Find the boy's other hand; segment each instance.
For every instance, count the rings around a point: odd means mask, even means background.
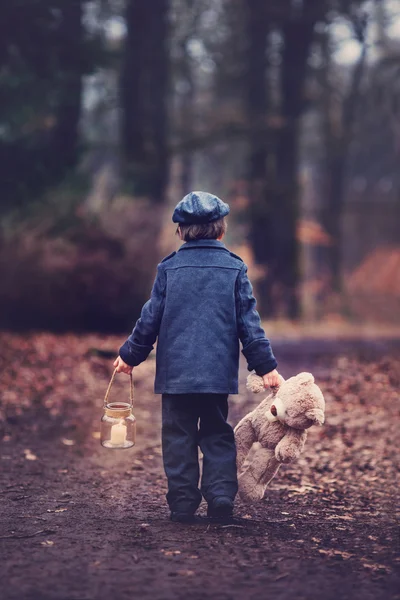
[[[128,374],[128,375],[132,373],[133,367],[127,364],[122,360],[120,356],[118,356],[114,362],[113,365],[116,369],[117,373],[123,373]]]
[[[264,386],[265,388],[270,387],[279,387],[282,381],[282,377],[281,376],[276,369],[267,374],[263,375],[263,380]]]

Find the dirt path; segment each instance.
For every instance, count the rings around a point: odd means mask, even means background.
[[[2,334],[2,372],[0,415],[1,462],[0,491],[0,597],[4,600],[93,600],[210,598],[217,600],[268,598],[333,599],[400,599],[399,533],[396,518],[399,463],[399,344],[387,342],[367,347],[356,343],[310,342],[305,347],[287,342],[274,345],[284,377],[307,368],[313,371],[327,398],[327,425],[311,431],[304,454],[296,464],[284,467],[270,487],[264,502],[254,507],[237,504],[238,523],[233,526],[198,525],[190,527],[170,523],[164,496],[166,489],[161,459],[159,396],[152,395],[153,360],[136,369],[136,415],[138,419],[138,445],[131,451],[111,451],[100,448],[97,435],[102,397],[110,372],[110,362],[91,353],[90,348],[117,348],[119,338],[36,335],[25,341],[14,335]],[[231,398],[232,424],[262,399],[244,392],[245,368],[242,369],[242,394]],[[114,391],[115,398],[126,396],[127,384],[120,376]]]

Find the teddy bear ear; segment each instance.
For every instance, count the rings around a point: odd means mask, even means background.
[[[262,377],[258,376],[255,372],[253,372],[248,375],[247,379],[246,386],[248,390],[254,393],[258,393],[264,391],[265,391],[264,385]]]
[[[314,408],[316,409],[311,409],[307,411],[306,411],[305,415],[306,417],[314,422],[314,424],[319,425],[321,426],[324,422],[325,419],[323,411],[319,409]]]
[[[308,385],[314,383],[314,376],[310,373],[306,372],[302,372],[296,376],[297,382],[301,385]]]

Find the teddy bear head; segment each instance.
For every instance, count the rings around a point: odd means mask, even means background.
[[[303,372],[281,383],[280,387],[272,390],[272,405],[268,408],[266,416],[269,422],[277,421],[278,420],[292,428],[302,430],[307,429],[313,425],[322,425],[324,422],[325,403],[323,395],[320,389],[315,383],[313,375],[310,373]],[[248,378],[247,386],[251,391],[258,392],[263,388],[262,378],[252,373]]]

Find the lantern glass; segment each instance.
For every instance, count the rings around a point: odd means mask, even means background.
[[[136,437],[136,419],[133,414],[131,404],[123,402],[113,402],[105,405],[104,413],[101,419],[101,433],[100,440],[103,447],[114,449],[120,449],[129,448],[135,445]]]

